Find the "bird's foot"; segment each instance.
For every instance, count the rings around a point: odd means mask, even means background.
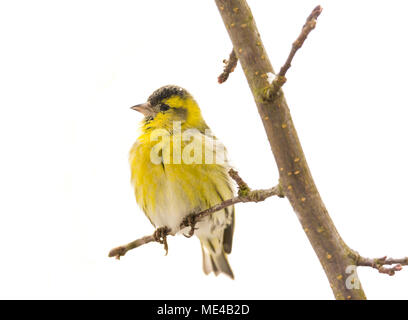
[[[187,234],[183,234],[185,237],[190,238],[194,235],[195,230],[199,229],[197,228],[195,228],[197,222],[198,222],[195,214],[190,214],[184,219],[183,224],[185,226],[190,228],[189,232]]]
[[[153,235],[155,241],[160,243],[164,245],[164,248],[166,252],[166,256],[168,254],[168,250],[167,235],[168,235],[170,230],[166,227],[161,227],[156,229]]]

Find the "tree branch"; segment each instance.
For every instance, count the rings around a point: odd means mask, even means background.
[[[258,202],[263,201],[272,196],[284,197],[282,189],[280,185],[267,189],[251,190],[239,175],[237,171],[230,169],[229,174],[236,182],[238,186],[238,196],[224,201],[207,209],[197,213],[193,213],[187,216],[180,225],[180,230],[189,227],[191,228],[187,237],[191,237],[194,233],[196,223],[215,212],[219,211],[225,208],[238,203],[253,202]],[[114,257],[118,259],[126,254],[127,252],[140,246],[152,242],[158,242],[164,245],[166,253],[167,255],[168,249],[166,237],[169,235],[174,235],[177,231],[174,232],[166,227],[162,227],[155,230],[156,231],[152,234],[133,241],[125,245],[120,246],[113,249],[109,252],[109,257]]]
[[[265,92],[270,86],[268,79],[268,74],[275,74],[262,42],[250,8],[245,0],[215,0],[217,6],[251,90],[266,132],[280,175],[280,182],[285,194],[293,208],[325,272],[336,299],[365,299],[365,293],[361,287],[350,289],[344,280],[348,277],[347,269],[351,265],[355,265],[355,261],[351,255],[353,251],[345,244],[332,221],[318,191],[310,171],[285,98],[281,88],[273,99],[265,99]],[[307,21],[312,21],[322,9],[318,7]],[[282,69],[284,75],[295,51],[288,58],[287,66]],[[302,31],[302,39],[307,33]],[[354,280],[358,281],[357,273]],[[300,41],[296,44],[298,45],[304,42]],[[310,27],[315,23],[311,22]]]
[[[296,40],[292,45],[292,48],[288,57],[284,65],[282,66],[278,75],[284,77],[286,73],[291,66],[291,63],[296,53],[301,47],[311,31],[315,28],[316,24],[316,20],[322,12],[323,8],[319,5],[320,6],[315,7],[307,19],[304,25],[300,34]]]
[[[387,274],[393,276],[396,271],[401,271],[403,265],[408,265],[408,257],[398,259],[388,258],[386,256],[379,258],[368,258],[362,257],[358,254],[356,264],[358,266],[364,266],[371,267],[378,270],[381,273]],[[387,265],[392,267],[384,267]]]
[[[293,42],[291,50],[289,55],[285,63],[281,68],[279,73],[275,77],[270,86],[266,88],[265,93],[265,99],[274,99],[283,85],[286,83],[286,78],[285,76],[288,70],[291,66],[292,61],[296,53],[302,46],[311,31],[315,28],[316,24],[316,20],[323,10],[321,6],[316,6],[307,19],[298,38]]]
[[[224,82],[228,79],[229,75],[234,71],[237,65],[238,59],[235,53],[234,49],[232,49],[232,52],[231,52],[228,60],[224,60],[223,63],[225,64],[223,72],[219,75],[218,79],[218,83],[222,84]]]

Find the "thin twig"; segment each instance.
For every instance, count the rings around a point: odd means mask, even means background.
[[[234,50],[233,48],[232,52],[231,52],[228,60],[223,60],[224,65],[225,64],[223,72],[219,75],[218,79],[218,83],[220,83],[220,84],[226,81],[231,73],[234,71],[237,65],[238,59]]]
[[[270,85],[265,91],[265,95],[266,99],[273,99],[277,94],[281,87],[285,84],[286,80],[285,76],[288,70],[291,66],[292,61],[296,53],[302,46],[311,31],[315,28],[316,24],[316,20],[323,10],[321,6],[316,6],[307,19],[298,38],[293,42],[291,51],[285,63],[281,68],[280,71]]]
[[[120,246],[113,249],[109,252],[109,257],[115,257],[116,259],[120,259],[120,257],[125,255],[128,251],[136,248],[140,246],[151,242],[155,242],[154,234],[141,238],[133,241],[125,245]]]
[[[224,201],[218,204],[200,212],[191,214],[184,219],[179,228],[181,230],[187,227],[191,228],[187,236],[187,237],[191,237],[194,233],[196,223],[215,212],[219,211],[234,204],[248,202],[259,202],[273,196],[283,197],[284,196],[280,185],[274,187],[269,189],[250,190],[248,186],[242,179],[235,170],[230,169],[229,174],[237,183],[239,188],[239,196]],[[151,235],[140,238],[125,245],[120,246],[113,249],[109,252],[109,257],[114,257],[118,259],[126,254],[127,252],[140,246],[152,242],[158,242],[165,245],[166,255],[168,250],[166,238],[169,235],[174,235],[177,233],[164,226],[163,228],[159,228]],[[247,191],[242,194],[243,188]]]
[[[229,173],[230,177],[237,183],[239,190],[250,190],[250,189],[245,181],[242,179],[237,171],[231,168],[228,173]]]
[[[283,77],[287,74],[286,73],[291,66],[291,63],[296,53],[302,46],[307,37],[311,31],[315,28],[316,24],[316,20],[319,16],[323,10],[321,6],[317,6],[312,12],[307,19],[304,25],[300,34],[296,40],[292,45],[292,48],[290,53],[284,65],[282,66],[278,75]]]
[[[388,258],[386,256],[379,258],[367,258],[359,256],[358,255],[356,265],[359,266],[364,266],[371,267],[378,270],[381,273],[387,274],[393,276],[397,271],[401,271],[403,265],[408,265],[408,257],[398,259]],[[386,268],[386,265],[391,266]]]

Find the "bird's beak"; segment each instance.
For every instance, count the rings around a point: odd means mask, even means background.
[[[150,116],[154,116],[155,113],[150,103],[148,102],[141,104],[131,107],[131,109],[135,110],[142,113],[143,115],[147,117]]]

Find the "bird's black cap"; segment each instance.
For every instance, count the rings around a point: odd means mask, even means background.
[[[153,106],[159,103],[164,99],[169,98],[172,96],[176,95],[182,97],[180,98],[184,98],[190,95],[187,90],[175,85],[168,85],[160,88],[156,90],[149,96],[148,101],[152,106]]]

